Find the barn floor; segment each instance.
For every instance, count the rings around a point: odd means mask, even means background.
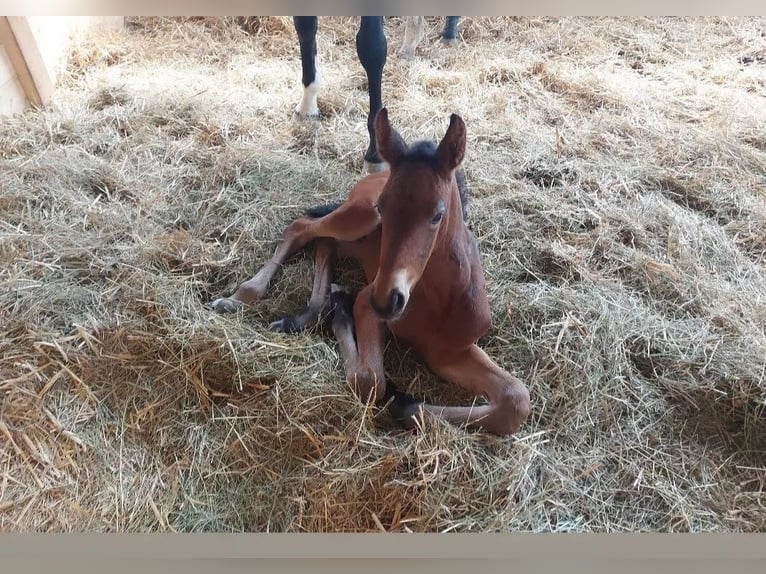
[[[765,531],[766,527],[766,48],[766,19],[638,19],[474,18],[461,23],[461,45],[444,50],[436,40],[441,20],[432,19],[414,60],[397,59],[404,21],[388,18],[389,59],[384,75],[384,101],[405,139],[442,137],[451,112],[462,114],[470,135],[465,166],[472,195],[469,217],[485,266],[495,325],[481,343],[488,353],[528,383],[534,412],[520,435],[504,440],[431,421],[415,435],[398,429],[385,414],[363,408],[345,386],[336,344],[321,328],[290,336],[269,332],[268,323],[305,305],[311,286],[311,256],[299,256],[278,275],[268,298],[237,315],[216,316],[203,304],[231,291],[270,255],[283,227],[306,206],[342,198],[359,175],[367,136],[365,79],[354,50],[355,18],[320,20],[320,55],[324,72],[321,120],[299,123],[290,116],[300,96],[297,42],[289,18],[129,20],[125,31],[100,34],[75,48],[54,105],[1,121],[0,147],[0,531],[13,531]],[[414,395],[454,404],[469,398],[435,379],[411,355],[391,344],[387,356],[390,378]],[[339,282],[359,286],[359,276],[351,264],[340,265]]]

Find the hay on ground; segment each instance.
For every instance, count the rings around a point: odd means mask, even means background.
[[[365,78],[353,48],[356,24],[353,18],[323,18],[319,29],[323,67],[322,120],[297,124],[290,115],[300,95],[297,44],[289,18],[199,19],[140,18],[121,31],[95,36],[76,46],[53,105],[2,121],[0,135],[0,531],[763,531],[766,527],[763,487],[766,480],[766,258],[766,75],[763,19],[685,18],[472,18],[462,21],[460,46],[444,50],[436,39],[441,22],[433,18],[414,61],[394,57],[404,32],[402,19],[386,19],[390,55],[384,76],[385,103],[405,139],[441,137],[450,112],[460,113],[468,125],[467,177],[473,194],[469,217],[483,256],[494,323],[481,346],[530,386],[534,414],[518,436],[504,440],[430,421],[421,433],[403,432],[380,412],[363,408],[345,385],[335,343],[321,328],[290,336],[269,332],[268,323],[303,306],[310,292],[311,256],[302,254],[282,270],[267,299],[234,316],[214,316],[203,304],[231,291],[269,256],[283,227],[307,206],[343,198],[359,174],[367,139]],[[454,404],[469,397],[437,380],[407,352],[390,345],[386,355],[391,380],[415,395]],[[343,283],[358,285],[359,273],[346,263],[338,270]]]

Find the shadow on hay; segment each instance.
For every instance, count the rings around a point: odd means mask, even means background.
[[[666,350],[648,340],[639,338],[628,344],[628,359],[638,375],[659,387],[672,409],[666,417],[683,437],[703,445],[722,447],[743,464],[762,464],[766,458],[766,418],[764,411],[763,391],[755,379],[745,376],[735,376],[725,377],[715,373],[708,373],[692,360],[685,360],[667,355]]]

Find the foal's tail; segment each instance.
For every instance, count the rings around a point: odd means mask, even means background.
[[[305,213],[307,217],[314,219],[320,218],[325,216],[331,213],[340,207],[344,202],[337,202],[308,208]]]

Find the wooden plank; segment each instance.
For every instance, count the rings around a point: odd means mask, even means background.
[[[5,48],[0,44],[0,85],[5,83],[11,79],[16,77],[16,74],[12,64],[6,53]]]
[[[27,98],[33,105],[41,106],[48,102],[53,92],[53,83],[48,72],[34,36],[26,17],[0,17],[0,39],[15,70],[19,82],[22,86]]]
[[[27,107],[28,103],[23,88],[15,76],[0,85],[0,116],[7,116],[22,112]]]
[[[71,45],[79,40],[92,28],[118,29],[124,27],[124,17],[104,16],[30,17],[0,17],[0,102],[0,116],[16,112],[26,107],[28,103],[39,106],[48,102],[52,96],[58,75],[65,67]]]
[[[27,17],[9,16],[7,18],[16,40],[23,54],[28,69],[33,79],[43,105],[50,100],[54,90],[54,83],[40,51],[38,43],[33,33]]]

